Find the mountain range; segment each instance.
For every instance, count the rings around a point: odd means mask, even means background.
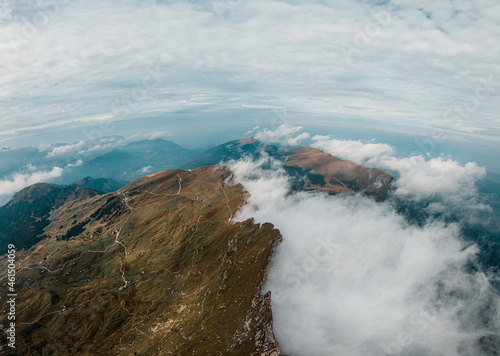
[[[53,151],[69,145],[58,145],[48,150],[29,147],[18,149],[8,149],[0,151],[0,179],[7,183],[16,179],[16,175],[29,177],[33,172],[47,172],[57,167],[62,168],[62,174],[47,181],[61,185],[70,185],[74,182],[86,177],[113,179],[122,185],[146,174],[169,169],[188,169],[215,164],[232,159],[236,160],[246,155],[256,158],[263,152],[275,157],[283,159],[286,151],[274,145],[267,145],[251,138],[231,141],[208,149],[190,149],[184,148],[171,141],[164,140],[160,138],[152,140],[126,141],[121,137],[104,138],[107,144],[99,142],[88,144],[85,149],[76,145],[78,149],[71,150]],[[492,196],[493,205],[500,211],[500,175],[489,173],[479,184],[481,191]],[[0,193],[0,205],[6,205],[15,191]],[[348,166],[344,163],[329,164],[329,168],[339,169],[340,165]],[[324,188],[329,186],[326,182],[316,188]],[[287,170],[291,172],[294,168],[287,163]],[[309,176],[313,181],[315,176]],[[318,159],[316,163],[322,165]]]
[[[282,236],[271,224],[256,224],[251,220],[234,223],[231,218],[245,202],[245,191],[225,165],[206,165],[198,168],[160,171],[139,178],[124,186],[113,180],[85,178],[67,186],[51,184],[36,184],[22,190],[5,206],[0,209],[0,225],[3,231],[2,244],[14,243],[18,249],[17,256],[21,266],[17,274],[18,313],[19,354],[52,354],[56,355],[116,353],[126,355],[161,354],[192,355],[279,355],[279,347],[272,330],[271,294],[260,295],[260,291],[274,248]],[[193,164],[216,162],[264,152],[285,162],[285,168],[298,179],[291,189],[327,191],[331,194],[363,192],[381,201],[386,197],[392,178],[388,173],[362,167],[309,148],[287,149],[261,145],[253,139],[243,139],[213,149],[209,155],[194,158]],[[5,310],[6,299],[0,299],[1,310]],[[3,270],[0,279],[4,284],[6,276]]]
[[[364,194],[379,202],[389,199],[395,179],[390,175],[377,169],[363,167],[312,148],[282,148],[248,138],[229,142],[202,152],[187,152],[179,146],[161,141],[136,143],[123,150],[114,150],[89,161],[87,165],[112,177],[81,178],[69,184],[38,183],[21,190],[0,210],[0,262],[6,263],[5,245],[16,244],[18,265],[16,285],[19,345],[15,351],[7,350],[6,354],[57,355],[90,354],[154,355],[159,354],[190,355],[280,355],[280,348],[273,333],[272,295],[260,293],[274,249],[281,239],[281,233],[269,223],[256,224],[252,219],[235,223],[233,217],[245,203],[246,188],[236,181],[228,165],[219,163],[249,157],[256,158],[266,155],[282,162],[283,169],[291,178],[291,191],[324,192],[331,194]],[[179,156],[165,158],[165,165],[177,163],[181,168],[157,171],[141,176],[128,183],[118,180],[142,165],[161,161],[167,150],[178,151]],[[420,206],[400,207],[410,222],[426,218]],[[485,264],[496,265],[499,260],[494,250],[484,256]],[[486,185],[485,194],[497,194],[495,182]],[[0,283],[7,284],[6,268],[0,272]],[[478,229],[471,226],[470,237],[480,239]],[[0,298],[0,310],[7,310],[7,298]]]

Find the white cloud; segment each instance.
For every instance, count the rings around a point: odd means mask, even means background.
[[[144,133],[137,133],[131,136],[127,141],[132,142],[132,141],[145,140],[149,140],[164,139],[168,139],[172,137],[174,135],[173,132],[166,130],[157,130],[159,131],[155,131]]]
[[[364,143],[360,141],[334,139],[328,136],[315,135],[311,140],[316,141],[310,146],[312,147],[320,149],[342,159],[347,159],[357,164],[362,164],[367,161],[394,154],[394,148],[388,144],[378,143]]]
[[[119,143],[107,143],[109,144],[100,145],[96,145],[82,151],[78,152],[79,155],[83,155],[89,153],[91,153],[97,151],[104,150],[108,149],[117,145]]]
[[[319,0],[306,1],[244,0],[220,18],[211,2],[185,1],[108,1],[105,6],[90,1],[76,0],[62,4],[57,12],[48,12],[47,7],[6,0],[0,30],[2,56],[0,60],[0,96],[3,110],[0,131],[5,137],[19,135],[21,130],[53,130],[71,126],[78,130],[90,122],[113,121],[121,128],[119,121],[135,119],[139,123],[147,115],[159,116],[184,110],[220,110],[226,108],[254,110],[255,104],[272,106],[276,101],[288,108],[289,115],[304,118],[304,124],[316,118],[364,119],[394,127],[424,130],[433,126],[443,127],[455,133],[498,136],[498,90],[481,100],[478,107],[461,121],[456,114],[447,119],[445,113],[457,105],[463,109],[465,99],[474,95],[480,80],[491,80],[494,88],[500,76],[500,47],[494,44],[500,26],[495,16],[500,6],[487,0],[469,0],[448,2],[424,1],[401,1],[392,10],[390,24],[378,29],[372,14],[387,8],[382,2],[340,0],[333,3]],[[353,46],[366,27],[377,33],[347,61],[342,49],[343,44]],[[47,22],[35,27],[34,35],[22,36],[37,10],[47,12]]]
[[[53,148],[51,144],[42,144],[38,145],[38,148],[39,152],[45,152],[51,150]]]
[[[83,165],[83,160],[79,159],[77,161],[73,163],[70,163],[66,166],[69,167],[78,167],[82,165]]]
[[[87,142],[83,141],[79,141],[79,142],[72,144],[63,145],[63,146],[54,147],[47,153],[47,157],[49,158],[53,157],[66,155],[68,154],[77,152],[87,147]]]
[[[480,337],[491,335],[500,325],[498,310],[500,299],[495,293],[486,275],[480,272],[467,274],[468,261],[474,260],[477,250],[475,246],[464,247],[457,225],[435,221],[421,227],[408,224],[392,207],[390,202],[379,203],[359,195],[330,196],[318,193],[287,194],[289,185],[285,172],[275,161],[271,170],[262,169],[265,158],[258,161],[242,160],[231,165],[236,181],[241,182],[250,195],[236,219],[254,218],[257,223],[271,222],[283,234],[283,239],[276,249],[263,292],[271,290],[275,334],[284,354],[295,355],[334,355],[367,356],[388,354],[430,356],[483,355],[477,347]]]
[[[297,146],[301,142],[309,138],[311,135],[305,132],[300,133],[304,128],[300,126],[293,126],[289,124],[282,124],[274,130],[269,129],[259,130],[259,126],[253,129],[258,131],[254,134],[254,138],[261,141],[265,143],[279,143],[288,146]]]
[[[396,182],[397,189],[395,193],[402,196],[409,197],[419,200],[428,199],[437,196],[448,201],[452,201],[458,204],[477,195],[476,182],[486,175],[486,169],[473,162],[469,162],[463,166],[454,160],[441,158],[426,159],[421,156],[416,156],[402,159],[389,158],[372,162],[382,169],[388,169],[399,172],[400,176]]]
[[[0,196],[6,195],[10,195],[27,187],[36,183],[45,182],[50,181],[59,177],[63,174],[63,169],[55,166],[52,170],[48,171],[40,171],[31,173],[23,174],[15,174],[12,180],[6,180],[0,181]]]
[[[462,165],[454,160],[441,157],[435,158],[426,158],[420,155],[400,159],[395,157],[393,146],[381,143],[364,143],[360,141],[340,140],[324,136],[314,136],[312,147],[319,148],[332,155],[342,159],[346,159],[367,166],[398,173],[395,194],[417,200],[439,197],[449,203],[471,205],[471,200],[477,195],[476,182],[486,175],[486,169],[473,162]]]
[[[49,158],[67,155],[68,156],[72,156],[83,155],[95,152],[109,149],[113,147],[117,147],[121,145],[124,141],[123,139],[115,137],[103,137],[95,140],[85,141],[81,140],[75,143],[54,147],[47,153],[47,157]]]
[[[141,173],[144,174],[151,172],[151,171],[153,167],[151,165],[147,165],[149,166],[144,167],[141,169]]]
[[[36,166],[35,166],[30,163],[25,166],[25,167],[29,172],[33,172],[36,171],[37,167],[36,169]]]
[[[165,139],[170,137],[174,135],[173,134],[171,131],[157,131],[152,133],[151,133],[149,137],[149,140],[155,140],[161,138]]]
[[[260,130],[260,126],[255,126],[253,129],[246,132],[245,131],[245,135],[250,135]]]
[[[328,136],[314,135],[310,147],[317,148],[338,158],[348,160],[361,165],[388,171],[397,174],[394,195],[417,200],[424,200],[438,198],[449,204],[456,205],[477,209],[488,209],[476,200],[477,194],[476,182],[486,176],[486,169],[471,161],[463,165],[452,159],[440,157],[436,158],[426,158],[420,155],[402,158],[397,158],[393,146],[384,143],[366,142],[351,140],[341,140]],[[293,146],[298,145],[302,138],[310,138],[309,134],[303,131],[303,127],[284,124],[274,130],[254,128],[255,138],[267,143],[278,143]]]

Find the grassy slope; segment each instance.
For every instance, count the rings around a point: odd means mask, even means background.
[[[50,237],[19,255],[24,269],[18,272],[18,354],[83,355],[121,354],[126,355],[276,355],[280,352],[272,333],[272,318],[269,295],[262,296],[258,294],[273,248],[281,236],[269,223],[259,227],[250,221],[229,225],[229,219],[242,202],[243,193],[240,185],[223,187],[222,180],[227,173],[213,166],[190,171],[169,171],[139,179],[115,193],[97,197],[86,203],[71,202],[52,213],[53,223],[46,228],[46,233],[54,237],[60,235],[60,228],[69,229],[75,223],[91,218],[83,233],[67,242]],[[2,269],[0,284],[5,285],[5,269]],[[119,243],[115,242],[116,232],[122,227]],[[7,309],[3,298],[0,302],[0,310]],[[182,176],[182,189],[178,196],[179,180]]]

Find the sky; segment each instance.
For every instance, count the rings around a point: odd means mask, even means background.
[[[319,133],[332,134],[345,129],[372,131],[374,137],[382,132],[398,135],[416,135],[437,143],[443,136],[447,142],[480,146],[491,152],[500,142],[499,98],[500,50],[497,41],[500,31],[500,5],[496,0],[424,1],[403,0],[385,1],[296,1],[251,0],[190,1],[120,0],[88,1],[73,0],[23,1],[4,0],[0,6],[0,145],[13,147],[60,142],[77,142],[96,136],[121,135],[127,137],[140,133],[169,130],[173,139],[191,147],[214,144],[238,137],[256,125],[273,128],[284,122],[315,128]]]

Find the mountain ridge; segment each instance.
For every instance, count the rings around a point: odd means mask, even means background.
[[[187,170],[167,170],[142,176],[115,191],[104,194],[78,186],[65,187],[51,184],[38,184],[21,191],[8,205],[34,206],[40,203],[43,207],[43,223],[36,232],[42,231],[29,247],[17,251],[21,266],[16,292],[20,295],[18,309],[22,320],[18,332],[24,343],[20,348],[47,354],[161,354],[165,349],[175,354],[280,355],[279,347],[272,330],[271,294],[259,294],[274,250],[282,235],[272,224],[255,224],[252,219],[235,223],[232,218],[245,202],[246,190],[235,179],[227,165],[209,165]],[[296,175],[298,184],[291,186],[295,190],[322,190],[334,195],[358,191],[370,194],[369,189],[377,177],[385,177],[388,190],[390,176],[378,170],[369,170],[315,150],[305,148],[285,150],[272,146],[261,147],[253,139],[245,139],[220,147],[210,159],[222,154],[228,160],[248,156],[257,157],[263,153],[283,161],[284,169]],[[323,172],[317,164],[335,165]],[[354,186],[347,178],[366,180]],[[5,271],[0,271],[0,282],[6,282]],[[331,181],[340,174],[346,182]],[[6,301],[0,299],[0,309]],[[25,213],[23,219],[30,222]]]
[[[232,141],[214,148],[208,156],[204,156],[206,160],[205,163],[235,160],[245,157],[257,158],[264,154],[268,155],[274,159],[281,160],[286,171],[290,174],[293,190],[315,190],[322,191],[332,194],[342,194],[356,192],[361,192],[374,197],[378,202],[386,199],[389,193],[393,179],[389,174],[373,168],[365,168],[346,160],[341,160],[319,150],[305,147],[286,149],[280,149],[275,146],[266,146],[251,138],[239,140]],[[127,187],[130,183],[121,182],[107,178],[96,178],[87,177],[76,181],[66,187],[77,187],[89,189],[93,194],[108,193]],[[13,214],[7,212],[14,209],[16,202],[19,202],[18,196],[22,196],[23,192],[40,190],[39,199],[50,190],[49,187],[58,186],[50,183],[44,188],[43,183],[39,183],[16,194],[8,204],[0,208],[0,226],[6,226],[8,218]],[[40,221],[34,220],[26,227],[29,232],[23,232],[24,239],[34,243],[40,240],[40,236],[27,236],[27,234],[42,234],[43,227],[47,224],[47,215],[51,209],[47,208]],[[4,230],[3,234],[0,234],[0,240],[6,240],[11,235],[11,240],[20,233],[16,230]],[[162,171],[138,178],[132,181],[136,184],[147,177],[161,174]],[[124,155],[128,159],[129,155],[114,149],[120,158]],[[20,246],[29,247],[29,244],[21,243]],[[198,164],[203,162],[197,160]]]
[[[50,216],[51,224],[44,230],[48,238],[28,250],[17,252],[23,267],[18,273],[19,282],[17,287],[20,298],[17,306],[21,321],[17,336],[23,339],[19,352],[28,348],[42,354],[152,354],[159,354],[167,350],[181,355],[196,354],[261,355],[279,355],[279,347],[272,333],[272,312],[270,308],[270,294],[259,294],[274,247],[281,237],[271,224],[256,225],[251,221],[229,223],[234,213],[243,203],[244,192],[240,184],[227,185],[228,171],[220,167],[209,166],[190,171],[177,170],[160,172],[131,183],[116,192],[97,196],[87,201],[76,201],[55,209]],[[79,232],[67,240],[57,239],[61,227],[75,226],[83,222]],[[7,277],[2,270],[1,280]]]

